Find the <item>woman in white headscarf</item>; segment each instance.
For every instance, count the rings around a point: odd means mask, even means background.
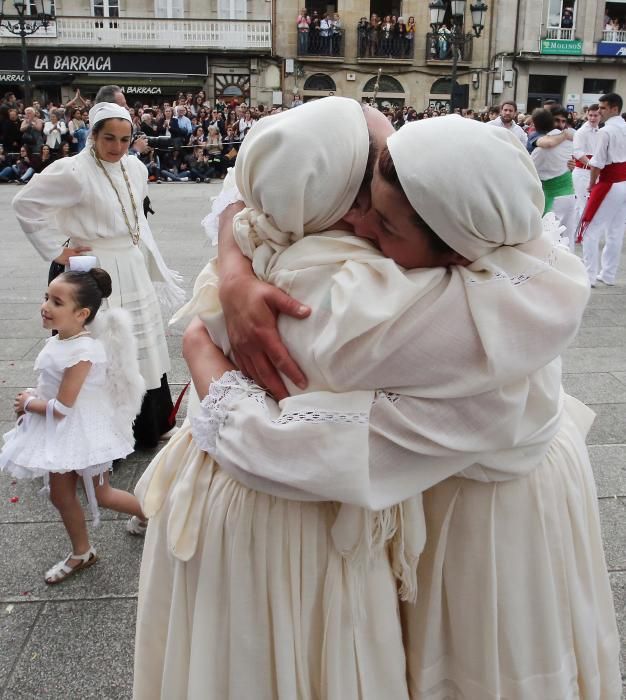
[[[397,605],[396,575],[411,595],[419,543],[404,542],[404,522],[421,520],[419,502],[373,514],[332,502],[350,487],[348,481],[320,495],[303,487],[293,489],[261,479],[251,483],[235,469],[224,471],[204,450],[213,433],[208,406],[222,390],[216,383],[191,431],[188,421],[152,462],[135,490],[150,517],[141,569],[137,625],[134,696],[138,700],[180,698],[211,700],[256,700],[409,698]],[[368,131],[360,105],[343,97],[329,99],[261,120],[249,133],[237,159],[236,178],[246,206],[238,221],[239,238],[251,253],[258,274],[267,277],[294,243],[312,240],[316,232],[334,227],[352,206],[364,178],[369,150]],[[202,313],[215,340],[227,340],[217,296],[215,266],[210,264],[197,282],[194,298],[179,315]],[[355,248],[374,261],[382,257],[363,242],[331,229],[329,261],[344,260]],[[228,379],[245,394],[249,385],[241,374],[231,373],[223,385],[228,394]],[[358,410],[334,415],[337,422],[358,423],[363,420]],[[330,290],[331,274],[317,274],[317,293]],[[312,152],[302,134],[318,135],[319,147]],[[320,375],[319,388],[330,388]],[[387,556],[387,546],[393,549],[393,562]],[[210,374],[200,378],[208,385]]]
[[[84,253],[97,256],[99,266],[111,274],[113,289],[109,304],[127,309],[132,316],[134,332],[138,342],[140,369],[148,390],[134,428],[138,446],[151,447],[171,428],[172,401],[166,375],[170,364],[159,302],[171,310],[184,300],[184,292],[178,285],[180,277],[167,268],[159,251],[143,211],[142,203],[147,193],[147,171],[139,159],[127,156],[132,124],[128,111],[115,103],[103,102],[95,105],[90,111],[91,138],[87,148],[73,158],[60,159],[32,180],[13,200],[13,207],[20,226],[39,254],[47,261],[67,265],[70,256]]]
[[[320,392],[290,397],[277,404],[250,383],[242,390],[228,375],[217,382],[229,398],[215,401],[207,415],[216,427],[207,448],[226,470],[239,470],[242,480],[269,482],[324,495],[332,488],[344,502],[380,509],[433,485],[424,495],[427,541],[419,563],[417,603],[403,605],[411,697],[420,699],[617,700],[621,694],[618,635],[601,539],[595,488],[584,440],[594,414],[562,390],[560,355],[577,332],[589,292],[582,263],[542,231],[543,199],[540,182],[525,150],[509,134],[454,116],[408,125],[389,138],[373,174],[372,208],[382,224],[372,241],[386,255],[406,267],[432,268],[403,272],[387,260],[364,265],[348,264],[335,277],[331,293],[315,300],[310,320],[280,319],[280,329],[289,340],[299,332],[300,342],[288,345],[295,360],[309,372],[314,391],[319,375],[337,391],[362,390],[345,394]],[[307,301],[296,253],[310,263],[323,252],[313,237],[296,244],[282,256],[283,275],[268,278],[301,300]],[[363,415],[361,423],[334,422],[330,446],[319,423],[342,412]],[[461,255],[465,263],[438,268],[433,250]],[[436,167],[442,158],[455,171],[453,208],[448,175]],[[212,375],[216,377],[229,366],[214,358]],[[395,392],[382,395],[367,391],[382,387]]]

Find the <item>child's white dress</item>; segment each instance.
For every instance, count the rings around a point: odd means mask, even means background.
[[[128,456],[134,448],[128,427],[117,417],[111,394],[107,386],[107,355],[103,341],[86,335],[62,341],[58,336],[50,337],[34,362],[38,380],[34,395],[47,401],[56,398],[65,370],[82,361],[90,361],[92,365],[71,412],[61,421],[51,416],[27,413],[19,419],[15,427],[4,435],[4,446],[0,454],[0,468],[18,478],[32,478],[43,476],[46,481],[49,474],[75,471],[83,477],[88,500],[96,525],[99,520],[92,478],[109,470],[113,460]]]

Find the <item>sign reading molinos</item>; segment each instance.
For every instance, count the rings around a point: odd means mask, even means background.
[[[34,73],[49,73],[58,72],[80,74],[86,73],[95,74],[136,75],[140,74],[153,75],[165,74],[170,75],[207,75],[207,58],[206,54],[188,53],[158,52],[75,51],[61,50],[49,50],[41,51],[33,50],[28,53],[29,70]],[[21,60],[19,50],[0,51],[0,73],[16,71],[21,71]]]

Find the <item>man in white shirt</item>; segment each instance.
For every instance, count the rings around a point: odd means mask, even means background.
[[[596,286],[596,279],[610,286],[615,283],[624,236],[624,223],[626,219],[626,123],[621,116],[623,101],[620,95],[612,92],[602,96],[599,101],[600,118],[604,123],[604,128],[599,132],[596,151],[589,163],[591,168],[590,175],[589,196],[581,224],[581,234],[583,238],[583,259],[588,273],[591,286]],[[603,233],[607,236],[601,258],[599,254],[599,244]]]
[[[507,129],[519,139],[523,146],[527,146],[527,135],[521,127],[517,124],[515,120],[517,112],[517,106],[515,102],[511,101],[504,101],[500,107],[500,115],[486,124],[489,126],[493,126],[505,128]]]
[[[596,150],[599,132],[600,116],[599,106],[597,103],[589,106],[587,113],[587,121],[575,132],[573,143],[573,150],[576,166],[572,174],[576,197],[577,215],[580,220],[586,203],[590,178],[590,167],[589,162]]]
[[[534,111],[532,117],[536,131],[529,140],[529,149],[538,174],[542,182],[545,198],[545,207],[544,212],[553,211],[565,229],[565,234],[568,238],[570,250],[574,251],[576,223],[576,203],[571,172],[568,163],[571,156],[574,131],[568,128],[566,111],[559,106],[550,110],[540,109]]]

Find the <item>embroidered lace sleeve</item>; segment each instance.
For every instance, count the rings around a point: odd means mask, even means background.
[[[264,391],[239,371],[228,371],[219,379],[210,384],[209,391],[201,404],[201,410],[199,414],[191,419],[192,433],[195,441],[199,448],[214,456],[217,436],[220,429],[227,417],[229,406],[236,400],[246,397],[253,397],[257,400],[264,401],[265,395]]]
[[[240,193],[235,184],[234,169],[229,169],[221,190],[217,196],[213,198],[211,210],[201,223],[212,246],[216,246],[218,242],[219,224],[219,216],[229,205],[239,201],[243,201]]]

